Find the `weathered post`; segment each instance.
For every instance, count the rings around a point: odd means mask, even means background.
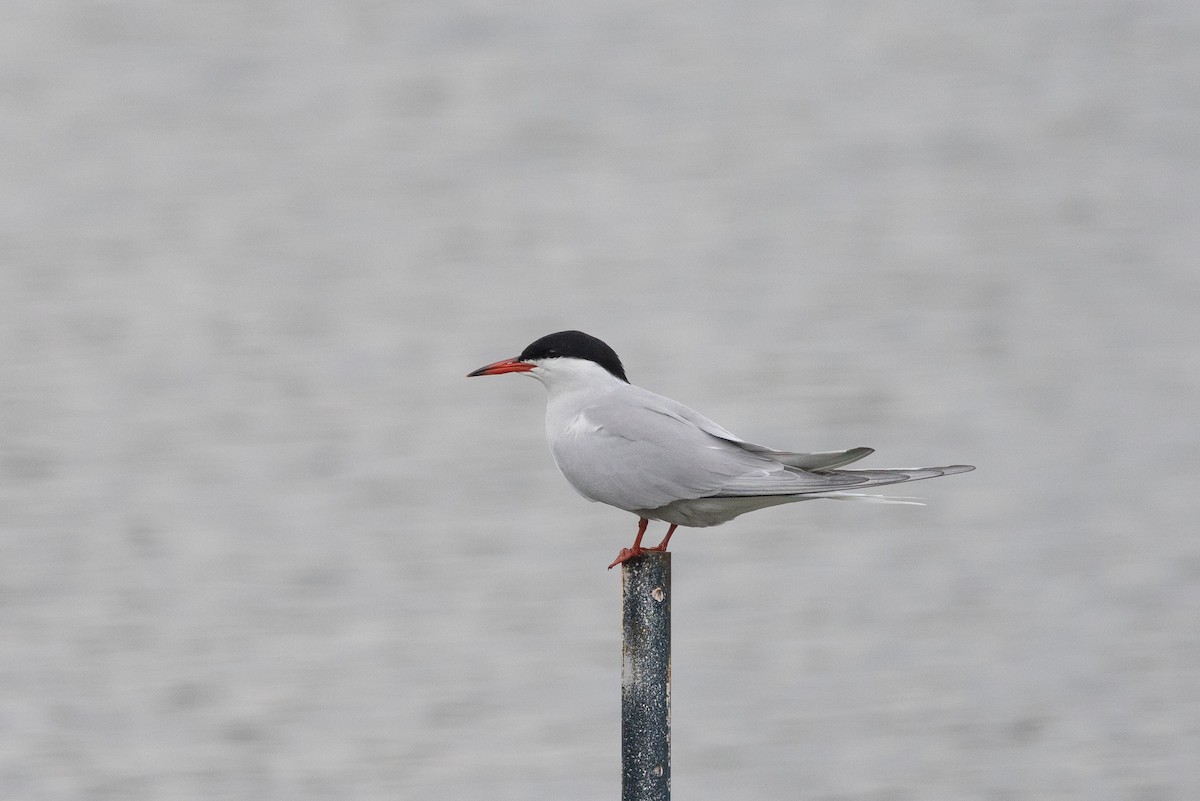
[[[622,801],[670,801],[671,555],[666,552],[648,551],[622,564],[623,618],[622,721]]]

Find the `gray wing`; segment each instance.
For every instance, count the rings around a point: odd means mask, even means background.
[[[962,466],[905,470],[830,470],[871,453],[869,448],[814,454],[781,452],[746,442],[679,403],[648,393],[609,400],[584,409],[573,423],[572,431],[551,445],[555,460],[565,477],[584,497],[631,511],[656,509],[675,501],[720,496],[729,497],[814,494],[850,490],[933,477],[970,468]]]
[[[874,449],[866,447],[858,447],[846,450],[810,453],[781,451],[746,441],[716,423],[677,401],[639,388],[630,387],[640,392],[644,404],[660,412],[691,423],[704,432],[734,444],[747,451],[776,461],[788,466],[810,471],[830,469],[843,466],[859,460],[873,453]]]
[[[811,471],[827,470],[855,462],[874,452],[873,448],[861,447],[840,451],[809,453],[779,451],[745,442],[736,442],[745,450],[774,459],[788,466]]]
[[[738,441],[710,433],[667,410],[621,400],[605,402],[585,409],[572,424],[573,433],[564,434],[552,447],[557,464],[567,479],[584,497],[631,511],[657,508],[678,500],[725,495],[770,495],[843,490],[870,483],[871,477],[812,473],[786,464],[768,455],[769,449],[748,450]],[[849,458],[843,453],[837,457],[794,455],[823,462]]]

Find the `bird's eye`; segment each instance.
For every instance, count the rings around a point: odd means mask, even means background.
[[[551,357],[555,357],[559,355],[557,349],[552,348],[547,351],[547,355]]]

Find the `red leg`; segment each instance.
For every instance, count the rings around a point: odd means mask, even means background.
[[[609,569],[638,556],[646,550],[641,545],[642,540],[649,522],[647,518],[639,518],[639,524],[637,534],[634,542],[632,548],[625,548],[620,551],[615,561],[609,565]]]
[[[677,526],[677,524],[671,524],[671,525],[664,539],[656,546],[644,550],[664,552],[667,550],[667,545]]]

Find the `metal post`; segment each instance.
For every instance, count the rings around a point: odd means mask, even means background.
[[[623,619],[622,718],[622,801],[669,801],[670,794],[671,558],[669,553],[649,551],[622,564]]]

